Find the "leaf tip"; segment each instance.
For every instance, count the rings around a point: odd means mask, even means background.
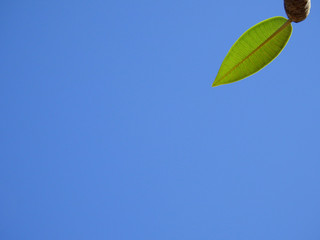
[[[218,83],[217,78],[216,78],[213,83],[212,86],[212,87],[216,87],[222,84]]]

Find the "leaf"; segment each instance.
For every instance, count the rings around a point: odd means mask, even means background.
[[[292,32],[292,28],[291,21],[283,17],[273,17],[259,23],[248,30],[240,37],[230,49],[221,66],[214,82],[212,86],[214,87],[219,85],[231,83],[245,78],[259,71],[277,57],[289,40]]]

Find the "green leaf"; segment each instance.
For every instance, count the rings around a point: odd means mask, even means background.
[[[212,86],[214,87],[219,85],[226,84],[241,80],[255,73],[260,70],[268,64],[275,58],[276,58],[285,46],[291,36],[292,30],[291,21],[283,17],[273,17],[259,23],[248,30],[240,37],[230,49],[221,66],[214,82]]]

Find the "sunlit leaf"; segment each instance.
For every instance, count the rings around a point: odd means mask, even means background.
[[[282,50],[284,48],[290,37],[292,32],[292,26],[290,21],[283,17],[273,17],[259,23],[248,30],[240,37],[230,49],[221,66],[212,87],[216,86],[231,83],[245,78],[255,73],[260,70],[272,61]]]

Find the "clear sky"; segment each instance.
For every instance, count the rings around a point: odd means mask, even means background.
[[[320,109],[319,38],[320,8],[319,1],[312,1],[311,13],[306,21],[293,25],[293,34],[287,46],[278,58],[260,72],[238,83],[210,88],[223,59],[232,45],[243,32],[258,22],[274,16],[285,16],[282,0],[231,0],[227,1],[205,0],[122,1],[98,0],[16,1],[2,0],[0,6],[0,239],[7,240],[105,239],[112,240],[283,240],[318,240],[320,236],[320,158],[319,135]]]

